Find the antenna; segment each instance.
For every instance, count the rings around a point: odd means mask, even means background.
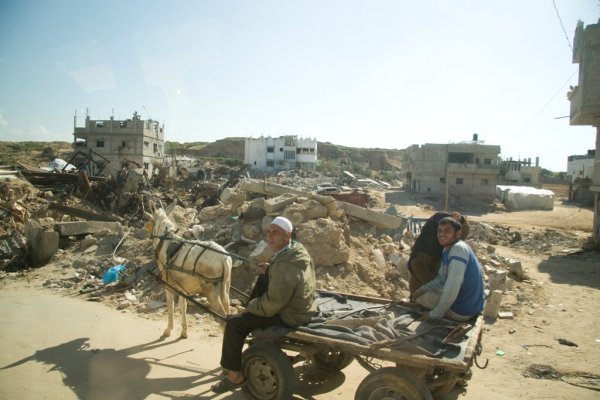
[[[151,119],[147,110],[145,106],[142,104],[142,106],[143,108],[146,113],[148,119]]]

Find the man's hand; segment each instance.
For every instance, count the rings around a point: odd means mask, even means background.
[[[270,264],[266,262],[262,262],[258,264],[258,272],[259,274],[263,274],[267,272]]]
[[[457,212],[454,212],[453,211],[452,216],[456,221],[461,222],[462,218],[462,215],[461,214]]]

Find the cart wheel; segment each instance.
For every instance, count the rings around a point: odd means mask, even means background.
[[[242,355],[242,371],[247,380],[247,384],[242,387],[242,390],[248,399],[259,400],[286,400],[291,398],[294,390],[295,377],[293,368],[286,354],[278,347],[272,344],[259,342],[249,347]]]
[[[329,371],[340,371],[352,363],[354,357],[349,353],[329,348],[324,348],[314,354],[312,358],[314,365],[322,369]]]
[[[357,389],[355,396],[355,400],[433,400],[432,396],[425,384],[414,374],[408,370],[391,367],[386,367],[378,370],[370,374],[362,381]]]

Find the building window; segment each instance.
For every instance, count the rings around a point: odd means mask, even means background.
[[[126,148],[127,146],[127,145],[126,141],[122,141],[122,146],[120,147]]]
[[[145,148],[149,148],[149,142],[148,141],[144,141],[144,146]]]
[[[492,160],[490,159],[484,159],[484,165],[492,165]]]
[[[274,167],[274,160],[267,160],[266,162],[266,166],[269,167]]]
[[[463,183],[463,178],[456,178],[456,184],[458,185],[462,185]]]
[[[155,143],[153,145],[153,151],[154,153],[158,152],[158,145],[159,144]]]
[[[104,147],[104,140],[97,140],[96,143],[96,147]]]
[[[482,179],[481,181],[481,185],[487,186],[489,183],[488,179]]]
[[[285,150],[284,153],[284,159],[287,160],[293,160],[296,158],[295,155],[295,151],[293,150]]]
[[[121,121],[120,124],[120,128],[126,128],[127,126],[127,121]]]
[[[446,182],[446,178],[442,177],[440,179],[440,183],[443,184],[447,183]]]
[[[104,122],[102,121],[99,121],[95,122],[95,127],[104,127]]]
[[[274,146],[267,146],[267,153],[274,153]]]
[[[531,182],[531,178],[529,177],[527,177],[522,180],[526,183],[530,183]]]

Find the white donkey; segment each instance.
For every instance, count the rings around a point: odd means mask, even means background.
[[[195,244],[187,242],[176,234],[177,228],[163,208],[154,209],[154,214],[146,225],[146,229],[151,235],[156,254],[156,258],[161,277],[166,282],[189,296],[202,293],[206,296],[212,310],[224,316],[230,313],[229,291],[231,284],[232,258],[226,254],[225,249],[217,243],[210,241],[199,241]],[[168,325],[162,336],[170,336],[173,326],[174,302],[175,294],[165,287],[166,292],[168,315]],[[178,306],[181,314],[182,326],[181,338],[187,338],[187,300],[179,295]]]

